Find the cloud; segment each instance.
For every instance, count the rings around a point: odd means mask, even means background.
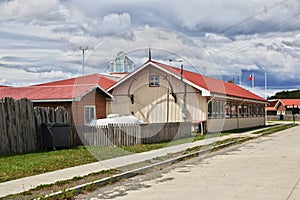
[[[46,16],[46,14],[50,13],[54,10],[57,10],[59,6],[59,1],[57,0],[42,0],[44,1],[36,0],[15,0],[11,1],[5,2],[0,3],[0,21],[11,20],[24,20],[28,18],[37,18],[42,16]]]
[[[119,32],[119,31],[129,27],[131,24],[131,19],[129,14],[127,13],[118,14],[116,13],[109,13],[109,14],[103,17],[100,23],[100,27],[104,27],[105,32],[110,33],[115,32]]]
[[[74,74],[62,72],[63,71],[53,71],[53,70],[49,72],[43,72],[39,74],[39,77],[42,79],[48,79],[52,80],[55,79],[53,80],[58,79],[64,79],[69,78],[74,76]]]
[[[147,58],[147,49],[151,46],[153,59],[168,63],[169,59],[181,57],[185,59],[185,67],[212,76],[221,74],[227,77],[237,74],[244,70],[253,70],[268,71],[270,84],[279,87],[279,85],[299,85],[300,73],[298,66],[300,55],[300,33],[299,29],[300,16],[296,16],[300,9],[300,2],[296,0],[268,0],[264,1],[254,0],[247,1],[229,0],[224,1],[214,0],[207,1],[189,0],[160,1],[156,0],[136,1],[138,0],[121,1],[113,0],[89,2],[70,0],[66,1],[52,0],[16,0],[0,2],[0,67],[14,71],[18,76],[0,74],[0,79],[6,79],[7,83],[18,84],[32,83],[41,81],[39,77],[56,79],[81,73],[81,65],[82,53],[78,46],[88,46],[89,50],[86,53],[86,73],[103,72],[107,66],[108,62],[114,58],[119,51],[123,50],[135,61],[137,66],[143,63]],[[18,74],[22,74],[31,79],[26,79]]]

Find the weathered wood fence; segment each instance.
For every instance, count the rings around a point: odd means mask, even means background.
[[[36,151],[42,149],[42,131],[41,124],[48,123],[66,123],[71,124],[71,111],[67,110],[63,107],[52,108],[38,107],[33,108],[33,104],[30,100],[26,99],[15,100],[11,98],[5,98],[0,101],[0,154],[5,154],[24,153]],[[84,145],[99,146],[124,146],[154,143],[165,141],[170,141],[174,139],[187,137],[191,136],[191,123],[187,122],[178,123],[160,123],[136,125],[121,124],[95,127],[76,127],[77,133]]]
[[[0,153],[3,154],[18,153],[29,152],[37,150],[39,145],[38,143],[36,131],[35,127],[35,123],[34,112],[32,104],[28,99],[23,99],[15,101],[11,98],[6,98],[1,101],[0,107]]]
[[[0,154],[24,153],[36,151],[42,148],[41,131],[41,123],[71,123],[71,113],[63,107],[59,107],[55,109],[51,108],[45,108],[37,107],[33,108],[33,104],[30,100],[26,99],[15,100],[11,98],[5,98],[0,101]]]
[[[77,129],[80,137],[84,145],[95,146],[124,146],[156,143],[166,141],[170,141],[174,139],[189,137],[192,135],[191,130],[191,123],[187,122],[183,122],[179,123],[175,122],[176,123],[163,123],[143,124],[139,125],[127,124],[118,124],[103,126],[87,127],[89,126],[82,127]]]

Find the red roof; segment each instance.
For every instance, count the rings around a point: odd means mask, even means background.
[[[11,97],[15,99],[27,98],[31,100],[69,100],[73,99],[77,97],[80,97],[97,87],[94,85],[84,85],[68,86],[61,85],[59,86],[41,86],[19,87],[8,87],[0,88],[0,99],[6,97]]]
[[[277,105],[278,100],[274,100],[270,101],[269,99],[268,103],[269,102],[268,106],[266,108],[267,111],[276,111],[277,110],[275,106]]]
[[[185,70],[183,70],[183,78],[184,78],[192,83],[213,93],[216,93],[230,96],[243,98],[261,101],[266,101],[265,99],[233,83],[225,82],[224,81],[209,77],[193,72]],[[180,76],[180,69],[154,61],[150,61],[153,63],[164,69],[165,69],[176,75]]]
[[[98,85],[105,90],[106,90],[110,87],[116,83],[116,81],[107,77],[103,75],[97,74],[93,74],[89,75],[73,78],[62,80],[46,83],[35,85],[36,86],[54,86],[67,85],[71,86],[76,85],[86,85],[84,84]]]
[[[292,105],[296,106],[299,106],[300,108],[300,99],[279,99],[280,102],[285,106],[294,106]]]
[[[109,95],[105,90],[117,82],[103,75],[97,74],[93,74],[89,75],[57,81],[42,84],[26,87],[0,87],[0,99],[6,97],[11,97],[15,99],[27,98],[31,100],[71,100],[75,98],[79,97],[98,87],[105,93]]]

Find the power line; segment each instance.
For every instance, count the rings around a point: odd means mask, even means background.
[[[254,44],[249,44],[248,41],[242,41],[241,43],[233,47],[237,49],[233,51],[232,51],[232,47],[227,47],[224,49],[218,50],[223,52],[225,53],[219,53],[215,52],[215,54],[215,55],[220,56],[231,56],[237,53],[238,52],[244,51],[250,48]],[[272,26],[269,28],[275,28],[285,24],[293,20],[297,17],[300,16],[300,12],[297,13],[283,20],[279,23]],[[265,42],[263,43],[273,40],[269,38],[267,39],[262,39],[261,43],[262,42]],[[211,54],[211,56],[216,57],[214,54]],[[226,49],[230,49],[231,51],[226,51]],[[242,45],[245,44],[244,46]]]
[[[266,12],[265,10],[260,12],[245,19],[244,19],[237,23],[229,26],[225,28],[224,28],[220,30],[225,32],[246,22],[264,13],[269,12],[274,9],[279,8],[283,6],[288,4],[291,0],[287,0],[289,1],[283,1],[274,3]],[[218,50],[224,52],[222,53],[213,52],[215,53],[210,55],[214,57],[215,57],[214,54],[219,55],[217,56],[227,55],[231,55],[233,54],[228,54],[228,52],[232,52],[242,51],[240,50],[243,44],[247,44],[246,45],[242,50],[248,49],[249,47],[249,43],[248,43],[244,41],[244,42],[238,44],[232,47],[227,47],[220,50]],[[296,13],[296,14],[281,21],[281,22],[269,27],[270,29],[278,27],[294,19],[298,16],[300,15],[300,13]],[[232,51],[232,48],[239,48],[238,50]],[[267,39],[266,41],[270,40],[271,39]]]
[[[265,13],[270,12],[270,10],[276,9],[281,7],[289,3],[292,0],[286,0],[288,1],[283,1],[277,2],[271,5],[268,9],[269,10],[265,10],[265,9],[260,12],[259,12],[244,19],[234,24],[224,28],[219,31],[221,32],[225,32],[229,30],[246,22],[251,20],[260,15]]]

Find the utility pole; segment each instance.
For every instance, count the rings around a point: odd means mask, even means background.
[[[177,62],[181,64],[180,67],[180,78],[184,85],[184,89],[183,102],[182,115],[184,120],[186,121],[187,115],[187,100],[186,102],[187,94],[187,86],[185,81],[183,81],[183,60],[181,59],[172,60],[170,59],[169,61],[171,65],[171,62]]]
[[[80,46],[79,48],[82,52],[82,75],[84,75],[84,59],[85,51],[88,50],[88,47],[84,47]]]

